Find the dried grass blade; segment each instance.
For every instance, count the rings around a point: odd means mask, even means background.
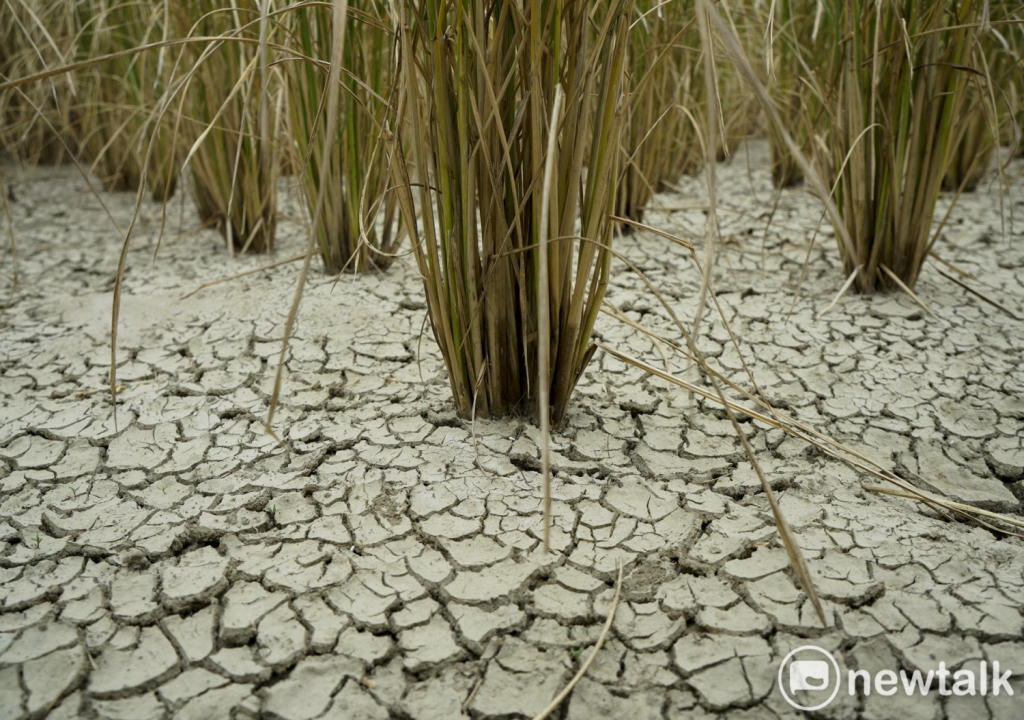
[[[1008,515],[985,510],[930,494],[911,485],[906,481],[885,470],[860,453],[826,436],[807,425],[779,411],[772,411],[772,417],[728,400],[728,407],[769,426],[780,429],[791,435],[808,443],[817,449],[857,469],[898,487],[918,499],[932,503],[997,532],[1024,538],[1024,534],[1020,534],[993,525],[980,518],[987,518],[1007,526],[1024,529],[1024,521]],[[600,349],[627,363],[713,402],[721,403],[721,399],[711,392],[605,345],[599,345]],[[762,405],[761,401],[711,368],[706,366],[706,371],[755,404]],[[634,325],[639,330],[650,337],[685,355],[685,351],[667,340]]]
[[[306,255],[305,251],[290,257],[251,269],[213,280],[205,282],[199,285],[191,291],[180,297],[179,301],[184,300],[209,287],[234,280],[243,277],[271,269],[303,259]]]
[[[825,309],[818,314],[815,319],[819,320],[833,308],[845,294],[852,285],[863,266],[859,264],[848,277],[834,298]]]
[[[328,96],[327,122],[323,148],[323,164],[327,164],[336,132],[338,113],[339,79],[344,48],[346,24],[348,11],[348,0],[333,0],[333,18],[334,30]],[[325,194],[324,190],[325,186],[321,186],[314,215],[314,225],[308,239],[306,252],[292,305],[287,320],[266,422],[266,432],[275,437],[272,428],[273,417],[280,395],[287,348],[298,312],[311,260],[315,250],[317,223],[320,217]]]
[[[824,628],[828,623],[824,610],[816,590],[805,558],[794,534],[783,514],[772,489],[761,469],[754,452],[741,429],[735,416],[734,407],[749,415],[750,411],[737,406],[727,400],[714,373],[708,371],[707,376],[713,386],[714,394],[658,370],[647,364],[601,345],[600,348],[620,359],[655,375],[702,395],[706,398],[716,400],[725,410],[736,435],[740,440],[749,461],[757,473],[764,492],[769,502],[782,542],[798,580],[812,604]],[[690,352],[694,360],[707,371],[708,366],[691,342]]]
[[[879,264],[880,269],[891,279],[905,292],[910,296],[912,300],[933,317],[936,317],[934,313],[903,281],[884,264]]]
[[[543,192],[541,204],[538,262],[538,347],[537,351],[538,373],[538,411],[541,429],[541,453],[543,484],[543,553],[548,554],[550,545],[551,503],[550,450],[550,420],[551,412],[549,400],[550,381],[549,374],[551,334],[550,321],[550,283],[548,263],[549,240],[548,236],[552,183],[558,135],[557,131],[563,94],[561,85],[557,85],[552,108],[545,162]]]
[[[948,274],[940,268],[936,268],[937,272],[944,277],[958,285],[984,302],[1004,312],[1012,318],[1019,321],[1021,318],[1007,307],[988,297],[979,291],[971,287],[959,279]]]
[[[615,617],[620,598],[623,575],[623,567],[620,561],[615,592],[609,613],[606,619],[605,623],[592,651],[577,673],[556,697],[540,712],[531,720],[545,720],[571,692],[576,685],[584,676],[600,650],[609,632]]]

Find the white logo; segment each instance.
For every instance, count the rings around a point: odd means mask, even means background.
[[[821,690],[828,688],[829,664],[823,660],[805,660],[803,661],[793,661],[790,666],[790,679],[789,686],[791,692]]]
[[[812,711],[820,709],[831,703],[839,692],[840,684],[840,673],[838,663],[830,653],[816,646],[806,645],[792,650],[783,660],[779,668],[778,683],[784,698],[790,705],[799,710]],[[816,704],[803,705],[795,697],[798,692],[809,693],[809,702],[813,703],[821,698],[826,698]],[[794,659],[799,653],[802,659]],[[831,687],[831,693],[826,695]]]
[[[849,695],[869,696],[873,693],[883,696],[893,696],[901,690],[908,696],[929,694],[933,689],[943,697],[973,695],[1014,696],[1014,690],[1009,681],[1013,674],[1011,670],[1003,670],[999,661],[980,660],[976,668],[949,669],[945,662],[938,662],[938,669],[916,669],[909,673],[903,669],[897,671],[885,669],[872,673],[865,669],[849,670],[847,682]],[[789,652],[780,664],[778,674],[778,686],[785,700],[794,708],[807,712],[818,710],[830,704],[838,695],[842,681],[838,664],[832,653],[813,645],[803,645]]]

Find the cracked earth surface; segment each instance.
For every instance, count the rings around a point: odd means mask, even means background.
[[[283,444],[262,432],[280,341],[298,270],[293,263],[180,297],[203,282],[266,264],[269,258],[229,259],[218,234],[201,229],[190,202],[174,203],[158,259],[153,262],[160,208],[146,204],[128,261],[117,359],[120,390],[116,425],[108,393],[110,300],[120,244],[99,204],[72,170],[39,169],[8,180],[22,283],[0,330],[0,718],[265,718],[279,720],[440,720],[530,717],[546,705],[585,659],[611,606],[618,563],[624,567],[622,601],[597,659],[555,718],[797,718],[774,681],[779,662],[792,648],[811,642],[835,653],[842,668],[919,668],[997,660],[1016,671],[1010,683],[1024,695],[1024,543],[942,518],[919,504],[862,490],[868,478],[774,429],[742,423],[806,553],[830,623],[823,629],[795,581],[756,477],[722,413],[600,352],[578,387],[565,427],[553,437],[553,552],[542,556],[538,431],[515,419],[463,421],[454,415],[441,357],[423,325],[422,287],[414,271],[400,263],[383,276],[311,279],[287,360],[288,373],[275,425]],[[1024,334],[1021,324],[927,268],[916,290],[936,315],[930,318],[905,295],[848,296],[817,320],[844,280],[831,237],[819,238],[798,300],[793,296],[819,207],[799,190],[784,193],[762,252],[761,237],[773,198],[763,145],[753,145],[749,170],[742,154],[720,169],[723,238],[714,287],[758,383],[770,401],[924,488],[990,509],[1018,514],[1024,493]],[[991,284],[987,291],[1020,314],[1024,289],[1023,238],[1003,236],[999,212],[1024,212],[1020,182],[1008,198],[989,188],[961,199],[938,250],[944,258]],[[823,718],[1021,718],[1022,698],[841,696],[821,714]],[[700,276],[682,250],[641,232],[617,243],[684,318],[692,317]],[[606,301],[670,339],[680,339],[640,280],[619,263]],[[684,178],[678,194],[661,194],[646,221],[678,231],[703,232],[703,181]],[[603,341],[683,374],[683,361],[663,357],[638,331],[604,316],[595,331]],[[741,383],[746,379],[719,318],[705,322],[700,345],[713,364]],[[283,221],[278,258],[302,247],[300,225]],[[115,220],[126,225],[134,196],[101,194]]]

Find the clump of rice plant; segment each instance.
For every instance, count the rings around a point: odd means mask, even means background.
[[[1018,91],[1024,72],[1021,52],[1024,48],[1024,32],[1020,7],[1009,3],[995,3],[989,7],[988,21],[983,17],[979,34],[980,50],[973,53],[979,74],[970,74],[967,86],[967,97],[962,115],[957,122],[957,135],[953,147],[953,155],[943,183],[944,190],[973,192],[986,171],[1001,139],[1013,153],[1020,148],[1020,108]]]
[[[745,82],[730,66],[722,70],[719,75],[719,99],[721,131],[716,148],[716,159],[721,162],[730,159],[749,138],[763,136],[763,120],[756,101]]]
[[[202,220],[214,225],[224,236],[231,251],[262,253],[273,250],[277,219],[276,199],[279,164],[273,140],[276,136],[277,98],[271,98],[269,55],[274,26],[269,22],[266,2],[262,14],[257,0],[239,0],[226,7],[213,0],[193,0],[173,7],[176,29],[183,38],[196,36],[222,38],[205,43],[184,44],[189,76],[178,131],[190,150],[185,162],[191,169],[192,188]]]
[[[667,140],[662,149],[669,156],[666,163],[667,171],[659,180],[659,190],[670,189],[682,175],[695,176],[704,169],[705,163],[704,139],[700,137],[699,122],[707,103],[706,90],[700,58],[699,38],[694,30],[690,29],[683,36],[681,49],[685,56],[675,68],[673,80],[676,84],[676,101],[675,112],[665,117],[670,127],[665,132]]]
[[[636,18],[632,23],[628,53],[628,69],[631,86],[627,107],[627,120],[623,133],[623,164],[617,199],[617,215],[633,220],[642,220],[644,207],[655,192],[675,182],[682,174],[693,174],[702,164],[703,151],[696,135],[695,118],[700,117],[699,104],[703,102],[704,84],[699,74],[699,49],[692,4],[680,2],[664,3],[657,0],[647,0],[636,5]]]
[[[185,150],[183,140],[174,134],[174,113],[166,113],[161,116],[150,115],[150,122],[147,126],[147,151],[150,155],[150,162],[146,180],[153,200],[160,202],[165,201],[174,195],[178,185],[180,165],[184,157]]]
[[[106,188],[115,191],[137,190],[141,180],[148,104],[151,100],[152,73],[156,58],[145,52],[123,56],[84,68],[75,74],[79,93],[75,104],[73,130],[77,137],[81,155]],[[158,27],[154,17],[155,7],[149,2],[130,2],[107,7],[84,3],[76,5],[76,31],[75,44],[77,59],[87,60],[139,47],[160,38],[154,33]]]
[[[147,139],[148,167],[146,181],[154,200],[164,202],[174,194],[178,183],[180,167],[185,156],[186,146],[176,130],[178,123],[177,104],[170,102],[166,108],[163,104],[169,100],[176,58],[180,57],[181,50],[168,43],[175,39],[172,34],[174,30],[170,13],[171,5],[168,1],[154,0],[158,10],[152,14],[153,23],[159,28],[159,33],[152,33],[153,41],[160,40],[163,44],[149,60],[150,71],[146,72],[151,100],[147,105],[150,112],[145,130]]]
[[[0,151],[10,159],[24,164],[57,163],[64,159],[68,151],[74,152],[73,138],[63,133],[70,124],[70,114],[76,92],[73,76],[65,76],[0,91]],[[73,14],[70,4],[57,0],[31,3],[13,2],[5,6],[4,22],[0,23],[0,82],[35,75],[50,68],[65,66],[73,60]]]
[[[1024,78],[1019,70],[1014,73],[1008,73],[1004,85],[1004,102],[999,105],[1001,120],[999,127],[999,135],[1001,143],[1009,147],[1016,156],[1024,155],[1024,139],[1021,135],[1021,128],[1024,124]]]
[[[849,239],[839,244],[847,274],[856,272],[855,287],[862,292],[898,287],[913,288],[921,267],[933,245],[932,220],[942,181],[951,166],[968,97],[967,86],[981,74],[977,60],[979,27],[983,9],[983,1],[877,3],[868,0],[829,4],[828,13],[834,50],[833,81],[828,90],[830,164],[837,177],[836,200]]]
[[[756,97],[736,67],[729,63],[721,64],[715,63],[713,81],[717,97],[711,100],[717,104],[719,119],[719,130],[715,149],[716,159],[721,162],[731,158],[743,143],[751,138],[764,135],[763,117]],[[760,3],[722,3],[722,12],[733,31],[739,38],[749,57],[762,58],[765,48],[763,28],[758,11]],[[714,39],[710,39],[705,49],[719,55],[722,50]]]
[[[959,138],[953,147],[951,160],[943,180],[943,189],[951,191],[961,191],[970,192],[974,190],[985,173],[995,149],[991,128],[992,122],[981,99],[974,97],[959,125]]]
[[[329,70],[315,62],[291,61],[284,64],[291,135],[295,144],[293,159],[289,163],[301,177],[308,212],[315,212],[318,193],[323,186],[326,200],[320,207],[321,216],[314,224],[320,256],[327,271],[333,274],[346,270],[356,272],[386,268],[392,261],[399,237],[394,226],[395,207],[386,191],[390,178],[385,165],[385,149],[380,141],[389,108],[388,99],[393,73],[391,66],[393,34],[386,22],[387,7],[372,0],[350,3],[344,55],[337,137],[325,166],[320,152],[326,127],[321,114]],[[332,45],[332,11],[329,5],[306,5],[292,10],[287,21],[294,47],[307,58],[325,58]],[[375,221],[379,211],[384,220],[379,232]]]
[[[446,365],[457,411],[465,417],[537,413],[543,429],[564,419],[571,393],[596,349],[589,339],[610,277],[612,227],[624,116],[624,70],[630,3],[612,0],[596,5],[580,0],[512,2],[508,0],[400,0],[399,40],[402,72],[396,124],[391,128],[392,167],[401,213],[424,284],[432,329]],[[410,154],[418,175],[414,179],[404,161]],[[413,196],[419,194],[419,219]]]
[[[1019,3],[999,2],[990,4],[988,22],[983,22],[981,34],[989,82],[979,87],[981,91],[972,98],[971,109],[981,110],[975,106],[980,104],[988,119],[986,131],[994,136],[995,142],[1008,148],[1012,156],[1024,154],[1021,129],[1024,124],[1024,17]]]
[[[165,48],[156,53],[152,47],[167,39],[166,10],[169,4],[155,0],[131,0],[120,3],[14,3],[12,7],[22,13],[7,48],[16,48],[19,37],[27,46],[21,54],[36,62],[16,64],[17,71],[4,72],[7,77],[27,77],[48,69],[67,68],[65,72],[44,82],[24,85],[5,94],[1,101],[12,131],[23,120],[37,128],[35,133],[44,151],[35,150],[36,159],[67,149],[111,191],[136,190],[141,183],[144,159],[151,142],[159,141],[152,155],[148,180],[155,197],[161,199],[173,193],[179,158],[169,158],[171,150],[150,115],[164,89]],[[35,144],[17,130],[21,147]],[[11,108],[22,106],[22,118],[11,118]],[[138,50],[148,45],[149,51]]]
[[[827,56],[827,46],[818,38],[821,5],[819,0],[780,0],[770,5],[766,25],[768,48],[767,81],[772,97],[791,136],[805,154],[814,154],[811,147],[820,104],[803,78],[815,72],[821,59]],[[774,125],[769,124],[768,133],[773,181],[778,188],[790,187],[804,179],[800,167]]]

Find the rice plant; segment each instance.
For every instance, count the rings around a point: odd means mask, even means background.
[[[398,4],[402,69],[391,163],[404,225],[409,229],[416,261],[424,282],[431,326],[445,362],[457,410],[463,417],[536,413],[543,427],[563,421],[572,391],[596,349],[589,340],[609,278],[612,228],[624,111],[624,71],[630,2],[613,0],[597,5],[580,0],[485,3],[481,0],[403,0]],[[419,176],[414,180],[404,160],[410,154]],[[550,355],[538,361],[538,352],[550,346]],[[417,220],[414,194],[418,195],[421,218]]]
[[[107,189],[118,191],[136,190],[140,184],[146,139],[145,128],[153,87],[152,76],[157,56],[140,52],[88,67],[76,73],[76,83],[79,89],[72,126],[83,158]],[[141,46],[159,38],[155,3],[138,1],[97,7],[87,2],[75,5],[76,34],[74,39],[77,58],[82,59],[98,57]]]
[[[1003,87],[1003,102],[998,104],[1001,119],[999,125],[999,137],[1001,144],[1009,147],[1015,156],[1024,155],[1024,140],[1021,130],[1024,125],[1024,79],[1020,70],[1024,70],[1024,65],[1017,55],[1012,67],[1016,67],[1015,71],[1006,75]]]
[[[963,117],[958,124],[959,137],[953,146],[951,159],[942,183],[944,190],[970,192],[976,188],[989,165],[995,149],[994,135],[991,129],[994,122],[983,100],[976,91],[970,100]]]
[[[771,5],[766,19],[767,51],[767,85],[791,135],[805,154],[811,155],[816,122],[820,116],[820,104],[803,79],[817,70],[822,59],[827,58],[827,44],[819,41],[820,11],[823,7],[818,0],[780,0]],[[773,180],[779,188],[793,186],[803,178],[799,165],[775,128],[769,124],[768,135]]]
[[[726,68],[720,73],[718,82],[721,131],[716,144],[716,159],[721,162],[732,158],[742,145],[749,139],[763,135],[763,121],[757,104],[741,77],[730,68]]]
[[[989,120],[987,131],[995,134],[996,144],[1008,147],[1010,151],[1010,157],[1024,153],[1021,130],[1024,125],[1024,37],[1024,17],[1019,3],[998,2],[989,4],[989,20],[982,26],[981,41],[991,82],[984,88],[986,92],[980,95],[980,99]]]
[[[183,44],[190,79],[181,103],[183,108],[177,131],[190,149],[186,161],[191,170],[192,190],[202,219],[218,228],[232,251],[261,253],[273,250],[277,219],[277,183],[279,164],[274,142],[278,128],[277,98],[271,98],[269,54],[271,35],[277,27],[268,21],[266,2],[263,17],[257,0],[239,0],[227,8],[212,0],[194,0],[172,7],[179,37],[214,37],[228,40]]]
[[[327,127],[321,116],[328,69],[316,62],[291,61],[285,64],[290,137],[294,139],[294,155],[289,164],[300,177],[308,211],[313,214],[321,186],[327,199],[320,207],[321,217],[315,222],[317,246],[326,271],[333,274],[346,270],[357,272],[386,268],[392,261],[399,237],[393,222],[396,211],[392,194],[386,192],[390,179],[385,164],[385,149],[379,140],[386,120],[393,70],[391,66],[393,37],[387,18],[387,6],[372,0],[350,3],[344,55],[338,136],[325,166],[319,150]],[[287,20],[289,33],[298,51],[307,58],[325,58],[332,47],[332,13],[329,5],[305,5],[291,11]],[[382,227],[378,229],[374,218],[382,215]]]
[[[933,245],[932,220],[942,181],[950,168],[968,101],[967,86],[982,74],[977,59],[982,0],[962,0],[940,3],[909,1],[899,4],[857,0],[846,3],[830,3],[827,10],[834,50],[832,83],[828,90],[830,164],[837,179],[836,200],[850,241],[839,243],[845,269],[861,292],[898,287],[913,288],[921,267]]]
[[[716,89],[719,120],[718,140],[716,144],[716,156],[719,161],[724,161],[732,157],[742,144],[752,137],[762,136],[764,132],[763,118],[756,97],[734,64],[716,61],[713,80]],[[748,57],[764,66],[765,44],[758,2],[722,3],[722,13],[735,35],[740,38]],[[722,55],[722,50],[713,38],[709,38],[708,48],[714,51],[716,57]]]
[[[701,166],[703,155],[696,128],[704,93],[704,83],[699,71],[699,40],[694,22],[693,4],[685,2],[662,3],[658,0],[647,0],[638,4],[630,32],[628,68],[631,87],[627,107],[627,119],[623,133],[623,164],[617,198],[617,216],[642,221],[644,207],[655,192],[675,182],[683,173],[692,174]],[[623,230],[628,232],[631,226],[623,224]]]
[[[77,93],[73,77],[65,75],[0,92],[0,150],[9,158],[23,164],[58,163],[75,150],[74,141],[64,130],[70,125],[70,113]],[[28,77],[52,68],[66,65],[73,60],[73,14],[69,4],[55,0],[34,3],[12,2],[5,6],[5,22],[0,23],[0,81]]]
[[[155,51],[149,61],[151,70],[146,75],[152,100],[146,105],[150,112],[146,126],[147,148],[149,162],[146,180],[154,200],[165,203],[174,193],[178,183],[180,167],[187,149],[175,130],[178,124],[177,105],[162,108],[165,101],[169,100],[176,58],[180,56],[181,50],[169,44],[174,38],[173,22],[170,14],[171,4],[165,0],[152,0],[157,7],[150,17],[160,30],[151,34],[152,39],[167,43]]]
[[[980,49],[973,54],[980,74],[970,76],[963,115],[957,124],[958,136],[954,144],[952,161],[944,179],[944,190],[962,192],[974,191],[987,170],[1000,142],[1008,146],[1011,153],[1019,152],[1021,120],[1018,89],[1024,76],[1024,65],[1021,61],[1024,48],[1024,29],[1021,25],[1021,7],[1008,3],[997,3],[989,6],[988,20],[983,17],[979,34]],[[1005,167],[1000,166],[1000,174],[1005,181]]]

